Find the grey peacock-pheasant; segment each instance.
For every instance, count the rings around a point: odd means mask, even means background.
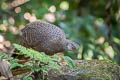
[[[44,52],[48,55],[52,55],[59,52],[68,51],[66,50],[76,51],[79,47],[79,45],[74,42],[70,40],[66,39],[65,33],[58,27],[49,23],[47,23],[39,21],[37,21],[27,24],[25,28],[21,30],[22,34],[22,35],[20,39],[20,44],[28,48],[31,48],[40,52]]]

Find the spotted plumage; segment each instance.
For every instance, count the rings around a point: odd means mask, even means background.
[[[61,52],[67,50],[76,50],[79,46],[74,42],[70,40],[67,40],[63,31],[58,27],[54,25],[47,23],[39,21],[37,21],[27,24],[25,28],[21,30],[22,34],[21,38],[20,39],[20,44],[26,47],[35,49],[36,50],[42,52],[44,52],[49,55],[53,55],[54,53]]]

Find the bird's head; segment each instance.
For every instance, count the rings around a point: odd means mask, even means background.
[[[64,48],[65,50],[69,50],[75,52],[76,52],[79,47],[80,46],[76,43],[70,40],[65,40],[64,44]]]

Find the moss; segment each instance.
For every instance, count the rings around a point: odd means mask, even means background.
[[[114,80],[115,76],[115,75],[119,75],[120,74],[119,70],[120,72],[120,68],[116,63],[115,65],[112,61],[106,60],[99,60],[101,61],[95,60],[91,60],[93,61],[87,60],[89,61],[85,61],[78,63],[80,64],[77,64],[75,68],[78,69],[87,70],[87,72],[84,72],[77,75],[77,76],[80,80],[81,77],[81,79],[90,80]]]
[[[120,66],[119,66],[111,61],[107,60],[78,60],[73,62],[75,62],[75,69],[71,69],[67,66],[69,65],[64,65],[61,71],[60,70],[60,74],[53,74],[53,76],[56,76],[51,79],[49,80],[60,80],[58,79],[53,79],[56,77],[61,79],[62,80],[119,80],[120,78]]]
[[[102,73],[104,72],[97,70],[99,71],[93,72],[95,71],[91,72],[93,71],[89,72],[83,73],[77,75],[77,78],[87,80],[114,80],[114,79],[111,75],[113,74],[109,73]]]

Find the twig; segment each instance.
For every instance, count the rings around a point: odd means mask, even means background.
[[[19,6],[25,3],[31,1],[29,0],[14,0],[13,2],[9,3],[8,4],[8,8],[11,9],[15,7]]]
[[[19,69],[11,70],[14,76],[22,74],[28,72],[32,71],[30,70],[25,68],[21,68]]]
[[[33,72],[32,71],[28,74],[24,76],[27,77],[31,76]]]

